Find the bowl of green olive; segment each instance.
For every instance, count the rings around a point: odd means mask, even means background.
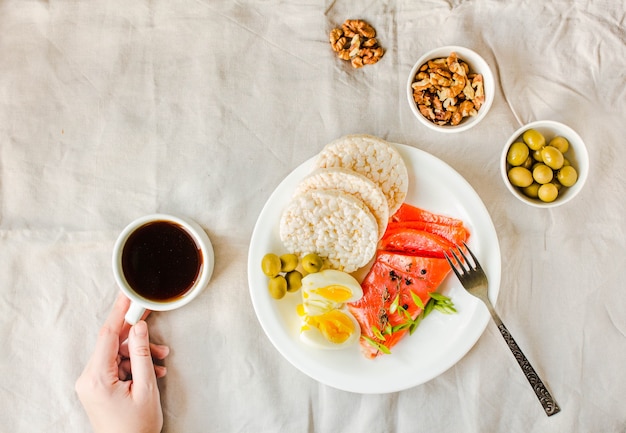
[[[530,122],[514,132],[505,145],[501,155],[501,172],[504,183],[511,193],[521,201],[532,206],[542,208],[555,207],[566,203],[574,198],[582,189],[588,176],[589,164],[587,149],[582,139],[573,129],[559,122],[548,120]]]

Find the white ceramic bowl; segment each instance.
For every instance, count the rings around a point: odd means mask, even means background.
[[[430,51],[421,56],[414,65],[409,75],[407,85],[407,92],[408,102],[412,112],[421,123],[432,130],[449,133],[465,131],[478,124],[487,114],[491,106],[494,99],[495,89],[495,83],[493,74],[487,62],[477,53],[467,48],[459,46],[444,46]],[[412,84],[419,69],[423,65],[428,61],[440,58],[447,58],[452,52],[456,53],[458,58],[467,63],[470,69],[470,73],[477,73],[482,74],[484,83],[485,102],[478,111],[477,115],[464,118],[458,125],[437,125],[425,117],[421,114],[413,97],[413,91]]]
[[[529,205],[540,208],[550,208],[562,205],[573,199],[582,189],[587,179],[589,170],[589,159],[587,150],[585,144],[582,139],[573,129],[559,122],[548,120],[543,120],[529,123],[523,126],[513,133],[505,145],[501,154],[500,161],[500,169],[502,178],[507,188],[516,198]],[[529,129],[535,129],[544,135],[547,144],[553,138],[557,136],[564,136],[569,142],[569,149],[564,155],[570,162],[573,167],[577,170],[578,178],[575,184],[568,188],[562,186],[555,201],[551,202],[542,202],[541,200],[530,198],[523,194],[521,190],[511,184],[508,178],[508,172],[509,166],[507,162],[507,153],[510,146],[517,141],[522,141],[522,134]]]

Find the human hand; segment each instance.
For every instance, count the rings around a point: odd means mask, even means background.
[[[163,417],[159,391],[156,379],[166,374],[165,367],[153,364],[153,358],[164,359],[169,353],[169,347],[149,343],[147,323],[142,320],[132,327],[124,321],[124,316],[131,302],[121,293],[116,300],[113,309],[99,333],[95,349],[83,372],[76,382],[75,389],[96,433],[149,433],[160,432],[163,424]]]

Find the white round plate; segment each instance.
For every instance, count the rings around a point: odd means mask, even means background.
[[[262,257],[269,252],[281,254],[286,252],[279,238],[279,222],[282,211],[289,201],[298,182],[313,170],[315,158],[311,158],[299,166],[283,180],[269,198],[258,219],[252,235],[248,258],[249,289],[253,305],[262,328],[276,349],[293,365],[305,374],[322,383],[342,390],[358,393],[389,393],[411,388],[435,378],[459,361],[473,346],[483,332],[490,318],[487,308],[477,299],[466,293],[451,271],[438,290],[452,298],[459,313],[447,315],[434,311],[424,320],[412,335],[408,335],[392,349],[392,355],[382,355],[372,360],[363,356],[358,345],[339,350],[321,350],[310,347],[301,342],[299,337],[300,321],[295,308],[301,301],[301,292],[289,293],[281,300],[275,300],[269,295],[267,287],[268,280],[261,270]],[[406,162],[410,180],[406,203],[431,211],[463,220],[471,234],[468,244],[487,273],[491,300],[495,303],[499,291],[501,268],[500,251],[496,231],[486,208],[477,194],[466,180],[446,163],[425,152],[406,145],[394,144]]]

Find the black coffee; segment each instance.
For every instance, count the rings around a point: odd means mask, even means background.
[[[189,233],[177,224],[166,221],[156,221],[144,225],[135,230],[128,238],[122,252],[122,267],[124,275],[128,283],[135,292],[144,298],[155,301],[166,301],[173,300],[182,296],[191,289],[199,275],[202,265],[202,253]]]

